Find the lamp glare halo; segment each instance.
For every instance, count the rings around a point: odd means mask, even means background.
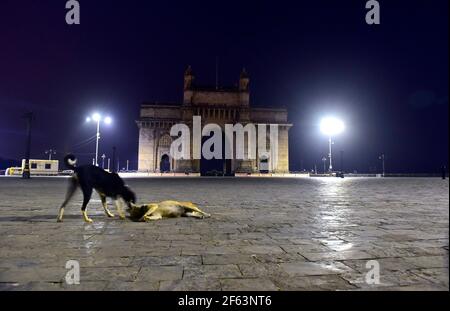
[[[92,119],[97,122],[100,121],[101,117],[100,114],[96,113],[94,115],[93,113]]]
[[[343,121],[340,120],[333,117],[328,117],[321,120],[320,127],[321,130],[325,135],[332,136],[339,134],[345,130],[345,126],[343,122]]]

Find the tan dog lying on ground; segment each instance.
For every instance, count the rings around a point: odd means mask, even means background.
[[[131,219],[137,221],[146,221],[159,220],[163,218],[186,217],[192,217],[199,218],[210,217],[211,215],[200,210],[194,203],[190,202],[167,201],[163,201],[158,203],[153,203],[141,205],[137,205],[132,203],[131,202],[129,210]]]

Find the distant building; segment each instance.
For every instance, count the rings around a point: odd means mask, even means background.
[[[215,170],[230,175],[239,172],[275,172],[284,173],[289,172],[289,165],[288,150],[289,144],[288,133],[291,126],[288,122],[287,109],[259,108],[250,107],[249,78],[244,68],[241,74],[238,86],[231,88],[215,88],[196,86],[194,82],[194,75],[190,66],[184,73],[184,94],[183,103],[178,105],[170,104],[159,104],[145,103],[141,105],[140,119],[136,121],[140,130],[139,139],[139,162],[138,170],[142,172],[200,172],[204,175],[213,166]],[[170,129],[174,124],[185,123],[192,129],[192,116],[201,116],[203,125],[209,123],[215,123],[221,126],[224,132],[224,124],[231,124],[240,123],[244,125],[250,123],[279,124],[278,133],[278,160],[276,164],[272,163],[269,155],[257,155],[257,160],[174,160],[170,154],[170,147],[172,140]]]

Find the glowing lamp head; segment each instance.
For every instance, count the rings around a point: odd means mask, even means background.
[[[104,121],[106,125],[107,124],[111,124],[112,122],[112,121],[111,117],[106,117]]]
[[[322,132],[323,133],[328,136],[333,136],[341,133],[345,130],[345,126],[344,124],[341,120],[331,117],[327,117],[323,119],[322,120],[320,124],[320,128]]]
[[[90,122],[91,120],[90,116],[89,118],[88,116],[86,119],[86,122]]]
[[[96,113],[94,115],[93,113],[92,119],[97,122],[100,121],[101,117],[100,114]]]

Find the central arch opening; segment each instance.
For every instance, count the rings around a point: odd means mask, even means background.
[[[222,150],[222,159],[207,159],[203,156],[203,152],[200,162],[200,170],[201,176],[223,176],[224,174],[224,150]],[[202,139],[202,147],[203,149],[203,144],[212,136],[203,136]],[[215,145],[212,149],[212,152],[215,147]],[[224,135],[223,137],[222,141],[224,141]]]
[[[226,134],[222,133],[222,159],[212,159],[208,160],[204,158],[203,153],[200,162],[200,172],[201,176],[234,176],[234,173],[232,169],[232,159],[225,159],[225,135]],[[202,148],[204,143],[212,136],[202,136]]]
[[[267,155],[262,155],[259,159],[259,172],[264,174],[269,173],[269,156]]]
[[[166,172],[170,172],[170,159],[168,155],[166,154],[165,154],[161,157],[160,164],[160,170],[162,173]]]

